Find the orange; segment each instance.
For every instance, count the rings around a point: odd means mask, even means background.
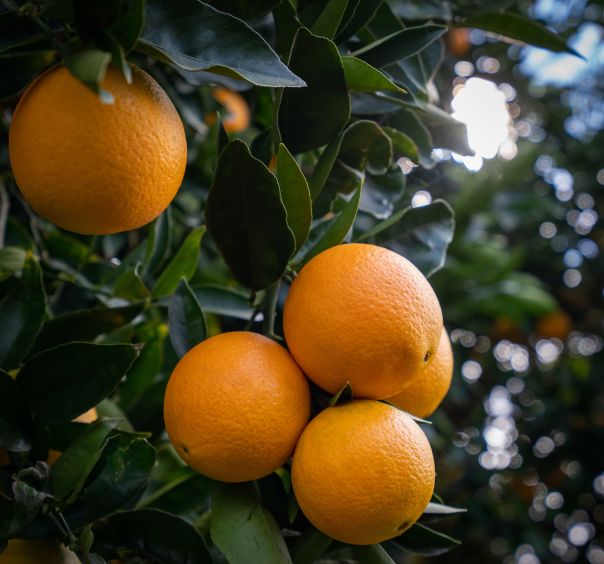
[[[400,393],[388,399],[389,402],[417,417],[424,418],[429,417],[435,411],[446,395],[450,387],[453,373],[453,352],[447,331],[443,328],[442,335],[436,353],[422,376],[415,380]]]
[[[79,564],[80,561],[76,554],[66,548],[64,545],[50,541],[39,540],[10,539],[6,550],[0,554],[0,564]]]
[[[304,514],[318,530],[342,542],[360,545],[378,543],[399,535],[413,524],[421,515],[432,497],[435,479],[434,461],[429,442],[423,432],[409,415],[385,403],[368,400],[358,400],[326,409],[310,422],[300,438],[294,454],[292,466],[292,482],[296,498]]]
[[[563,340],[567,338],[573,327],[573,322],[569,315],[560,309],[538,319],[536,328],[537,334],[541,337],[549,339],[556,338]]]
[[[355,397],[380,399],[395,395],[405,386],[423,373],[438,345],[443,325],[442,314],[438,300],[428,281],[412,263],[394,252],[374,245],[360,244],[345,244],[328,249],[315,257],[303,267],[291,286],[284,308],[284,333],[291,353],[307,375],[324,390],[335,393],[349,381]]]
[[[129,86],[119,70],[109,67],[101,86],[115,97],[114,104],[102,103],[97,95],[72,76],[65,66],[56,66],[40,76],[27,89],[16,108],[10,130],[9,150],[13,173],[23,196],[36,212],[64,229],[85,234],[107,234],[135,229],[153,220],[170,204],[181,183],[185,171],[187,147],[183,124],[169,97],[153,78],[139,68],[132,67],[133,83]]]
[[[300,369],[284,348],[262,335],[244,331],[219,334],[204,341],[189,351],[176,366],[168,382],[164,402],[164,418],[169,438],[182,459],[198,472],[215,479],[227,482],[240,482],[257,479],[269,474],[282,465],[292,453],[298,438],[309,418],[310,398],[308,383]]]
[[[445,34],[445,42],[447,47],[451,54],[458,58],[462,58],[469,54],[471,47],[469,33],[469,28],[457,28],[453,27]]]
[[[245,99],[238,93],[222,87],[217,87],[212,90],[212,95],[215,100],[225,108],[227,114],[223,118],[223,124],[224,130],[228,133],[238,133],[243,131],[249,127],[250,121],[250,109]]]

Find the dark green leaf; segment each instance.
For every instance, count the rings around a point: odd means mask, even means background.
[[[278,4],[280,0],[255,0],[251,2],[248,0],[213,0],[208,2],[221,11],[229,13],[245,21],[255,19],[268,13]]]
[[[359,170],[367,170],[370,174],[378,175],[386,173],[392,163],[392,142],[376,122],[365,120],[361,120],[354,123],[346,129],[340,148],[339,158],[352,168]]]
[[[140,272],[143,264],[139,262],[135,266],[124,271],[116,280],[113,291],[115,296],[134,302],[137,301],[146,300],[151,296],[141,277]]]
[[[331,142],[346,124],[350,116],[350,99],[347,89],[343,66],[337,48],[333,42],[325,38],[314,35],[305,28],[300,28],[296,34],[289,60],[289,67],[306,81],[308,87],[298,90],[289,89],[282,92],[278,116],[278,126],[283,141],[290,151],[295,154],[311,150]]]
[[[399,165],[394,165],[385,175],[377,176],[367,174],[364,182],[359,209],[372,215],[377,219],[384,219],[389,218],[395,208],[395,204],[400,201],[404,193],[406,186],[406,178]]]
[[[467,509],[448,506],[440,503],[430,502],[424,511],[420,519],[421,523],[428,524],[433,523],[454,516],[462,514],[467,512]]]
[[[0,53],[0,73],[3,77],[0,87],[0,100],[9,99],[19,93],[35,79],[40,73],[57,61],[57,53],[49,49],[47,50],[24,52],[19,52],[2,55]]]
[[[194,287],[193,290],[203,310],[207,312],[239,319],[249,319],[253,312],[253,308],[250,304],[249,295],[234,289],[226,288],[222,286],[206,284],[201,286]]]
[[[32,19],[18,14],[10,13],[0,14],[0,53],[9,49],[33,42],[43,37],[43,32],[35,23]]]
[[[46,311],[46,298],[43,285],[42,274],[38,261],[30,254],[25,260],[20,277],[12,282],[7,293],[0,301],[0,318],[2,322],[2,331],[0,331],[0,366],[9,369],[17,367],[30,348],[43,322]]]
[[[113,308],[98,308],[73,311],[56,317],[45,323],[35,341],[32,351],[34,353],[71,341],[92,341],[100,335],[107,333],[124,325],[139,315],[144,310],[146,302],[126,306]]]
[[[344,17],[337,35],[337,41],[339,42],[348,38],[354,35],[371,20],[381,4],[383,0],[360,0],[355,3],[349,2],[349,12],[352,5],[354,8],[349,18]]]
[[[166,258],[170,250],[172,230],[172,219],[171,208],[169,207],[153,222],[149,228],[149,235],[146,242],[146,247],[142,270],[145,276],[158,273]]]
[[[390,554],[396,554],[396,549],[402,549],[408,552],[425,556],[437,556],[445,553],[461,544],[458,540],[439,532],[424,525],[416,523],[407,531],[395,540],[387,542],[384,546]]]
[[[548,29],[540,23],[519,14],[507,11],[503,12],[485,12],[472,15],[464,20],[463,27],[475,28],[496,34],[502,37],[518,41],[555,52],[566,52],[584,58],[568,45],[562,37]]]
[[[333,541],[330,537],[319,531],[312,526],[299,537],[293,540],[291,546],[291,553],[293,564],[312,564],[321,557]]]
[[[312,219],[312,206],[308,184],[305,177],[296,161],[284,145],[280,144],[278,152],[275,172],[279,185],[282,200],[287,212],[287,222],[294,235],[296,242],[294,253],[302,246],[308,235]]]
[[[140,49],[154,53],[186,70],[193,71],[207,70],[235,78],[241,78],[260,86],[281,87],[304,87],[304,81],[294,74],[282,63],[277,55],[259,34],[235,17],[218,11],[214,8],[196,0],[181,0],[176,3],[166,3],[161,0],[147,0],[146,26],[139,44]]]
[[[189,350],[207,338],[207,331],[205,319],[202,309],[196,296],[185,279],[182,279],[170,301],[168,311],[169,334],[172,346],[180,358]]]
[[[361,188],[364,179],[364,175],[357,171],[353,171],[357,174],[358,182],[358,187],[351,194],[345,195],[339,195],[334,204],[333,211],[333,216],[323,220],[312,229],[307,243],[300,251],[301,258],[295,262],[301,266],[307,262],[312,258],[323,251],[342,242],[350,230],[356,217],[360,200]]]
[[[0,448],[5,448],[10,451],[17,452],[25,452],[31,449],[31,441],[24,429],[29,427],[29,419],[25,406],[15,382],[6,372],[0,370]]]
[[[286,211],[280,196],[279,187],[276,179],[262,162],[252,157],[246,144],[236,139],[223,150],[206,204],[206,221],[213,240],[238,281],[255,290],[263,289],[278,279],[282,274],[295,247],[295,239],[287,223]]]
[[[103,399],[114,389],[138,355],[138,350],[134,345],[126,344],[108,345],[74,342],[52,348],[33,356],[19,373],[17,379],[17,384],[31,411],[41,420],[46,423],[61,423],[69,421],[93,407]]]
[[[407,20],[426,20],[432,18],[449,21],[452,17],[450,3],[446,0],[387,0],[394,14]]]
[[[434,143],[430,132],[414,111],[402,108],[388,116],[388,123],[395,129],[401,132],[413,140],[418,149],[421,161],[424,166],[430,162],[431,154],[434,147]]]
[[[66,499],[70,496],[74,497],[78,494],[102,453],[107,438],[113,429],[119,424],[119,420],[101,420],[87,426],[86,428],[77,438],[62,454],[52,467],[51,472],[51,478],[52,492],[57,498]]]
[[[117,513],[95,525],[93,531],[95,535],[94,550],[107,558],[116,557],[118,549],[124,549],[142,557],[166,564],[213,564],[213,559],[202,537],[194,527],[182,519],[174,515],[153,509],[142,509]]]
[[[377,544],[357,547],[354,548],[354,554],[357,559],[359,564],[395,564],[395,562],[381,545]]]
[[[434,105],[427,104],[422,107],[420,114],[422,117],[422,121],[430,130],[433,141],[435,147],[449,149],[461,155],[473,155],[474,151],[469,147],[468,143],[467,128],[465,124],[455,119],[450,115]]]
[[[348,5],[348,0],[328,0],[324,8],[312,27],[312,32],[317,35],[333,39]]]
[[[332,398],[331,398],[329,402],[329,406],[332,407],[340,404],[345,403],[353,399],[353,391],[352,387],[348,381]]]
[[[112,437],[108,441],[98,465],[101,466],[100,472],[85,490],[85,501],[87,520],[93,521],[116,510],[132,507],[142,494],[149,480],[151,470],[155,461],[155,449],[145,439],[131,434],[122,433]]]
[[[370,238],[378,244],[388,248],[400,254],[408,259],[428,277],[443,267],[445,261],[447,248],[452,239],[455,225],[453,209],[443,200],[436,200],[431,204],[416,208],[407,208],[397,213],[365,234],[362,239]]]
[[[347,85],[349,90],[353,91],[364,92],[391,91],[400,93],[405,91],[395,83],[380,71],[361,59],[353,56],[343,56],[342,61]]]
[[[259,496],[253,483],[231,484],[217,483],[212,498],[211,536],[214,543],[225,555],[230,562],[262,562],[262,564],[291,564],[291,560],[285,543],[276,523],[270,513],[262,507]]]
[[[173,293],[182,278],[188,280],[192,277],[196,270],[199,256],[201,240],[206,230],[205,226],[200,226],[190,232],[173,258],[159,277],[153,289],[152,295],[155,299],[165,297]]]
[[[429,45],[440,37],[446,32],[447,28],[443,26],[432,24],[428,24],[415,27],[410,27],[381,38],[357,51],[352,54],[375,67],[383,67],[419,53]]]
[[[339,153],[342,140],[341,135],[332,140],[322,152],[310,178],[309,185],[312,200],[315,201],[319,196],[323,190],[332,170],[337,157]]]
[[[108,66],[111,60],[111,53],[98,50],[83,50],[70,55],[65,62],[71,74],[79,80],[99,96],[104,103],[113,103],[114,99],[112,94],[101,88],[102,83]]]
[[[415,163],[418,163],[420,159],[418,148],[414,141],[406,134],[398,130],[391,127],[382,127],[383,132],[389,137],[392,143],[394,157],[401,156],[407,157]]]

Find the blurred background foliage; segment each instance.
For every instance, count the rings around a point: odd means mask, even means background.
[[[447,207],[430,202],[444,198],[455,211],[455,235],[443,268],[431,276],[455,347],[456,371],[451,392],[426,429],[435,450],[438,476],[436,492],[450,505],[469,508],[467,513],[437,526],[463,543],[445,554],[454,541],[414,538],[409,541],[416,554],[392,553],[397,562],[421,562],[423,553],[443,562],[581,562],[604,563],[604,406],[602,214],[604,182],[604,3],[585,0],[490,1],[390,0],[381,4],[376,16],[362,29],[338,30],[349,46],[359,47],[387,33],[394,13],[408,25],[430,21],[460,23],[480,10],[500,10],[527,15],[560,33],[584,58],[503,42],[479,29],[453,28],[439,41],[388,75],[407,90],[413,112],[360,92],[351,97],[354,116],[375,116],[397,149],[398,167],[380,161],[379,133],[367,170],[361,200],[356,202],[355,150],[343,155],[314,204],[316,218],[330,210],[341,215],[352,203],[360,207],[350,237],[360,237],[380,222],[410,207],[420,218],[422,207],[430,213],[391,241],[388,229],[376,234],[375,241],[388,244],[425,262],[424,272],[438,268],[452,223]],[[48,303],[54,315],[100,306],[123,307],[117,316],[104,320],[105,343],[144,342],[145,346],[113,396],[99,405],[99,414],[129,420],[121,432],[148,431],[158,460],[140,500],[109,499],[143,511],[153,508],[179,514],[208,537],[210,481],[182,466],[164,438],[161,412],[164,386],[182,345],[168,329],[168,296],[174,294],[190,305],[191,290],[204,311],[209,333],[261,326],[261,294],[250,301],[250,292],[236,282],[210,238],[198,229],[225,133],[249,143],[253,153],[270,165],[274,101],[268,88],[254,88],[244,81],[164,64],[146,42],[154,60],[140,48],[129,53],[129,60],[148,69],[169,93],[186,124],[189,142],[189,164],[183,188],[171,208],[148,229],[99,238],[72,235],[33,217],[7,174],[1,197],[11,204],[11,215],[0,219],[5,228],[3,246],[40,251]],[[8,170],[7,140],[10,112],[18,91],[38,72],[58,59],[58,51],[42,40],[0,55],[0,100],[3,106],[0,151],[1,170]],[[250,22],[286,58],[291,44],[288,3],[217,0],[210,3]],[[280,481],[275,474],[259,483],[263,501],[281,525],[289,524]],[[11,276],[31,259],[12,250],[1,255],[0,285],[5,291]],[[41,334],[33,347],[38,351],[57,343],[52,338],[73,338],[68,318]],[[464,141],[435,109],[437,105],[468,123],[470,147],[477,153],[468,157]],[[82,429],[71,423],[46,440],[45,448],[65,448]],[[177,249],[197,249],[201,236],[201,254],[185,261],[187,272],[170,265]],[[132,434],[123,449],[140,451],[137,465],[149,465],[143,439]],[[298,158],[308,177],[318,161],[313,151]],[[92,319],[89,339],[97,338],[99,312],[78,320],[78,327]],[[72,524],[82,523],[82,504],[64,512]],[[92,492],[86,502],[101,514],[106,510]],[[300,2],[307,7],[307,26],[317,15],[312,2]],[[274,8],[280,35],[263,15]],[[80,35],[86,36],[86,18],[78,21]],[[191,289],[177,283],[185,274]],[[413,113],[432,104],[432,113]],[[141,314],[144,301],[155,302]],[[103,464],[113,453],[111,447],[103,456]]]

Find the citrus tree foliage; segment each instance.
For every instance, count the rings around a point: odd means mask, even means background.
[[[495,3],[466,3],[360,0],[274,0],[201,2],[197,0],[28,1],[4,0],[0,4],[0,136],[0,447],[8,454],[0,469],[0,547],[13,537],[53,538],[69,544],[86,563],[140,555],[158,562],[309,563],[321,558],[382,563],[401,561],[404,550],[439,555],[459,542],[433,529],[433,522],[461,511],[433,500],[418,523],[400,537],[381,546],[351,547],[331,540],[312,528],[298,510],[290,485],[289,467],[254,483],[228,485],[216,483],[182,465],[163,434],[162,400],[167,378],[181,355],[208,336],[226,330],[250,328],[279,338],[284,286],[309,259],[329,247],[352,240],[375,242],[408,257],[428,276],[441,269],[454,229],[453,209],[442,199],[420,209],[411,208],[405,172],[413,163],[430,175],[433,147],[469,154],[464,127],[439,106],[433,80],[443,59],[443,35],[469,15],[466,25],[557,51],[569,50],[562,39],[536,22],[513,12],[495,12]],[[97,238],[67,233],[36,216],[22,199],[11,175],[6,148],[12,110],[30,80],[58,62],[109,104],[113,95],[100,86],[108,65],[116,65],[130,79],[129,61],[148,70],[168,92],[186,125],[190,158],[184,183],[172,206],[145,229]],[[211,96],[215,84],[239,92],[251,110],[251,125],[236,134],[226,132],[228,117]],[[96,405],[101,419],[91,424],[72,422],[73,418]],[[63,452],[51,468],[46,462],[50,450]],[[330,400],[317,392],[315,400],[325,406]]]

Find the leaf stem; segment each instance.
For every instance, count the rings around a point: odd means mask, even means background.
[[[275,333],[274,326],[280,286],[280,279],[266,289],[264,299],[262,305],[263,318],[262,333],[269,338],[275,338]]]

